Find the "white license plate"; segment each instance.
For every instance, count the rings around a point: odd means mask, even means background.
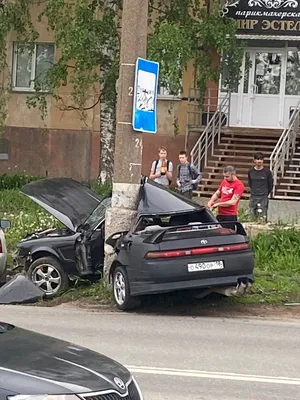
[[[193,272],[210,270],[214,270],[223,269],[224,267],[223,261],[214,261],[216,262],[212,262],[196,263],[188,264],[188,272]]]

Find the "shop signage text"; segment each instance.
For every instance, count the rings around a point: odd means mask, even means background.
[[[225,16],[231,17],[237,21],[238,30],[238,34],[257,34],[284,35],[293,36],[300,35],[300,6],[297,0],[238,0],[230,1],[224,5],[223,14]]]

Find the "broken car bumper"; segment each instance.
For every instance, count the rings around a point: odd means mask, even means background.
[[[252,250],[243,252],[214,257],[205,257],[198,259],[191,257],[169,260],[155,260],[151,261],[145,260],[142,264],[140,270],[136,269],[127,268],[130,281],[130,291],[132,296],[139,295],[164,293],[181,290],[228,287],[235,287],[243,285],[250,286],[254,281],[254,277],[253,273],[254,267],[254,260]],[[207,263],[216,262],[223,262],[224,268],[217,270],[207,270],[203,271],[189,272],[188,265],[195,263]]]
[[[20,253],[18,249],[13,255],[13,264],[15,268],[16,268],[20,267],[25,268],[27,263],[29,259],[29,258],[28,254],[25,255]]]

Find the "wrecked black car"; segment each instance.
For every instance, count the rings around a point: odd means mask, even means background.
[[[185,198],[160,187],[149,180],[143,187],[138,218],[129,232],[120,232],[109,237],[106,242],[115,249],[116,257],[110,268],[110,279],[112,283],[114,298],[118,308],[122,310],[132,309],[138,306],[142,296],[184,290],[193,291],[196,297],[202,297],[212,292],[218,292],[225,295],[241,294],[249,290],[253,282],[254,257],[251,246],[243,228],[240,223],[225,222],[221,225],[207,208]]]
[[[41,231],[30,233],[17,245],[18,249],[14,256],[15,267],[22,266],[31,280],[45,292],[45,297],[51,297],[68,288],[69,284],[69,278],[73,276],[92,279],[101,277],[104,258],[104,225],[106,209],[111,203],[111,196],[102,198],[85,186],[71,179],[65,178],[54,178],[41,180],[29,183],[22,188],[21,192],[26,195],[54,216],[62,224],[62,228],[52,228]]]
[[[114,297],[118,308],[123,310],[134,308],[142,295],[171,292],[179,290],[218,291],[228,295],[228,289],[234,294],[249,288],[253,281],[254,257],[249,241],[239,223],[232,228],[232,223],[218,223],[213,215],[207,208],[168,190],[146,178],[141,186],[138,215],[130,231],[115,233],[105,242],[114,248],[116,256],[110,268],[110,279],[112,283]],[[30,279],[51,297],[68,286],[69,276],[94,277],[102,273],[104,258],[105,212],[112,202],[110,197],[101,198],[85,186],[71,179],[57,178],[33,182],[24,186],[21,191],[42,206],[64,224],[64,228],[29,234],[18,246],[18,253],[15,259],[18,265],[23,265]]]

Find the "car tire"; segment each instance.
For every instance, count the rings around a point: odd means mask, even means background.
[[[2,287],[7,281],[7,270],[5,267],[5,269],[1,275],[0,276],[0,287]]]
[[[32,263],[29,268],[27,274],[30,280],[37,286],[45,293],[44,298],[52,298],[64,291],[68,289],[69,285],[69,280],[68,276],[60,264],[59,261],[54,258],[49,256],[50,257],[43,257],[39,258]]]
[[[119,310],[126,311],[132,310],[136,308],[140,305],[140,300],[138,297],[134,297],[130,295],[130,288],[128,276],[125,267],[119,266],[113,271],[112,282],[113,296],[117,307]]]

